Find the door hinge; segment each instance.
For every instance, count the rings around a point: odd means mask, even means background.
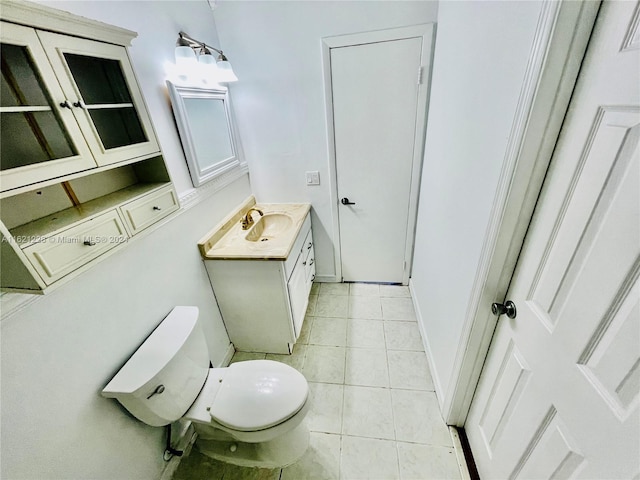
[[[423,76],[423,66],[419,66],[418,69],[418,73],[417,84],[420,85],[422,84]]]

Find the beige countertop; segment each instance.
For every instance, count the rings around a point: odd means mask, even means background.
[[[285,260],[288,256],[307,215],[310,210],[310,204],[281,203],[273,204],[262,203],[256,204],[255,199],[252,195],[244,201],[235,211],[230,214],[203,237],[198,243],[198,247],[204,259],[269,260]],[[246,238],[252,229],[242,230],[241,221],[249,208],[255,208],[261,210],[265,216],[272,214],[280,214],[291,218],[291,224],[276,234],[260,241],[251,241]],[[254,226],[259,222],[260,216],[257,212],[253,212]]]

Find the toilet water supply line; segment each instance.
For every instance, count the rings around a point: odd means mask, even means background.
[[[174,449],[171,445],[171,423],[167,427],[166,448],[163,455],[163,461],[169,461],[174,456],[181,457],[185,451]]]

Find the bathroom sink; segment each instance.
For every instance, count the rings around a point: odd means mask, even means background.
[[[290,229],[293,224],[293,220],[289,215],[281,213],[268,213],[261,217],[260,217],[251,228],[245,237],[246,240],[253,242],[267,242],[276,238],[280,234]]]
[[[310,204],[279,203],[275,204],[261,203],[256,205],[255,198],[250,196],[202,238],[197,244],[203,258],[207,260],[233,259],[274,260],[286,260],[301,228],[310,210]],[[248,230],[242,230],[243,221],[250,209],[254,222]],[[260,217],[256,211],[264,213]]]

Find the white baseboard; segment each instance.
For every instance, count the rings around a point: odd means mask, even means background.
[[[440,381],[436,370],[434,361],[427,334],[424,328],[424,323],[421,311],[419,305],[416,300],[416,296],[413,288],[413,284],[410,280],[409,285],[409,290],[415,312],[420,334],[422,339],[429,366],[430,371],[434,385],[436,395],[438,399],[440,409],[442,409],[442,402],[444,398],[444,392],[442,389]]]
[[[227,350],[223,359],[217,367],[227,367],[230,363],[232,358],[235,353],[235,348],[233,344],[234,343],[229,343]]]
[[[333,275],[316,275],[314,281],[320,283],[339,283],[342,281],[337,276]]]

